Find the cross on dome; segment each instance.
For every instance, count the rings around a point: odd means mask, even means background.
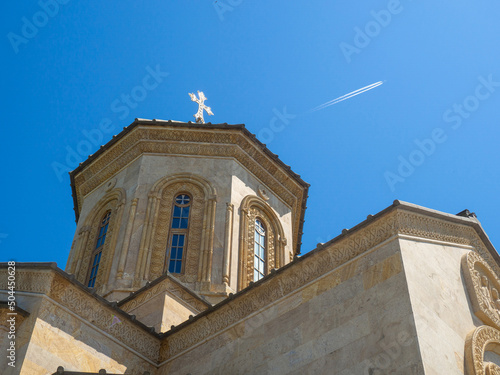
[[[196,118],[196,123],[200,123],[204,124],[203,111],[204,110],[206,111],[208,115],[213,115],[213,112],[212,112],[210,107],[204,105],[204,101],[207,100],[203,92],[198,91],[199,100],[194,93],[189,93],[191,100],[199,104],[198,112],[194,115],[192,115]]]

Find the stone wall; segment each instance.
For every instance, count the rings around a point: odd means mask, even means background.
[[[0,358],[0,367],[6,374],[43,375],[54,373],[58,366],[62,366],[68,371],[91,371],[96,372],[102,368],[111,373],[121,373],[142,374],[145,370],[155,374],[160,340],[148,329],[117,308],[111,305],[100,297],[91,294],[68,276],[51,264],[18,264],[16,266],[16,304],[29,314],[20,325],[16,333],[16,369],[10,369],[3,363],[4,357]],[[7,300],[5,269],[1,268],[0,276],[0,300]]]
[[[99,290],[109,300],[120,300],[143,284],[131,286],[137,271],[136,266],[140,257],[140,248],[147,218],[149,195],[155,183],[163,178],[182,174],[199,176],[207,180],[217,193],[214,219],[213,248],[211,264],[211,279],[213,291],[218,292],[217,302],[227,294],[223,286],[224,266],[224,253],[227,240],[227,232],[232,231],[229,259],[230,268],[227,293],[237,291],[238,257],[238,242],[240,234],[240,207],[243,198],[249,195],[257,196],[262,183],[237,161],[230,158],[203,158],[190,156],[142,155],[111,178],[112,189],[122,191],[123,202],[116,214],[121,217],[113,217],[113,234],[107,237],[107,241],[113,241],[115,250],[110,260],[108,286]],[[77,251],[83,238],[81,234],[90,224],[86,220],[98,204],[110,191],[108,184],[103,184],[87,195],[83,202],[74,241],[74,245],[69,257],[66,271],[72,273],[76,267],[78,256]],[[293,231],[292,208],[271,191],[267,190],[270,205],[283,226],[287,243],[285,247],[285,260],[289,263],[295,247]],[[226,202],[234,206],[234,217],[231,228],[226,228]],[[85,275],[76,276],[80,281],[85,282]],[[170,225],[170,217],[162,225]],[[135,198],[135,204],[132,212],[132,202]],[[189,284],[192,288],[197,289],[194,284]],[[201,251],[197,248],[191,251]],[[95,242],[95,238],[90,239]]]
[[[233,325],[213,335],[207,340],[176,354],[162,363],[158,374],[217,374],[221,373],[236,374],[270,373],[275,374],[308,374],[333,373],[342,375],[355,374],[423,374],[410,301],[397,237],[373,249],[280,299]],[[302,269],[306,272],[307,262],[295,265],[297,273]],[[259,291],[257,287],[252,298],[259,299]],[[168,336],[163,344],[169,346]],[[287,278],[286,271],[280,277]]]
[[[97,372],[101,369],[106,369],[110,373],[120,373],[141,374],[148,369],[153,375],[156,370],[154,365],[113,338],[84,321],[46,297],[19,297],[18,302],[24,306],[29,305],[30,317],[24,321],[19,328],[16,343],[17,353],[16,368],[13,369],[0,362],[4,374],[43,375],[55,373],[58,366],[62,366],[68,371],[74,371]],[[3,355],[0,361],[4,361]]]
[[[411,301],[415,317],[420,349],[426,374],[464,374],[464,351],[467,335],[477,327],[483,324],[474,314],[469,303],[467,289],[461,264],[462,257],[474,249],[470,246],[458,246],[454,244],[425,241],[413,238],[401,240],[403,258],[407,275]]]
[[[142,304],[134,308],[126,311],[131,315],[135,315],[138,320],[148,326],[154,327],[157,332],[164,332],[170,329],[172,325],[178,325],[188,319],[190,315],[197,315],[199,312],[187,304],[182,302],[176,297],[167,292],[163,292],[150,299],[147,300]]]
[[[218,302],[239,289],[236,278],[238,257],[239,209],[244,196],[264,196],[284,228],[280,244],[280,266],[289,262],[298,249],[308,185],[303,181],[241,126],[216,125],[199,127],[195,125],[160,121],[138,120],[93,155],[71,174],[72,184],[78,218],[78,225],[65,271],[75,275],[80,282],[85,283],[89,274],[89,266],[97,237],[97,224],[107,211],[112,212],[96,283],[96,292],[111,301],[119,300],[161,275],[165,267],[164,254],[167,241],[163,232],[170,224],[170,209],[173,199],[171,195],[183,188],[189,191],[197,188],[190,185],[190,177],[203,183],[196,185],[205,190],[204,194],[193,194],[187,257],[181,277],[182,281],[214,303]],[[227,205],[234,208],[235,219],[227,226]],[[197,263],[198,252],[202,262],[197,274],[193,275],[193,264]],[[169,187],[163,184],[164,180],[175,176],[179,178]],[[202,217],[205,221],[194,229],[196,221],[193,216]],[[109,197],[114,194],[116,199],[110,202]]]

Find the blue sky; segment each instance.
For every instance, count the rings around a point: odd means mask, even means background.
[[[73,205],[67,172],[99,147],[88,143],[86,137],[104,121],[111,130],[103,135],[103,144],[137,117],[191,121],[196,110],[187,93],[203,90],[215,115],[208,119],[214,123],[243,123],[311,185],[303,241],[303,253],[390,205],[395,198],[453,214],[467,208],[476,213],[494,245],[500,244],[499,190],[500,60],[500,2],[491,0],[467,1],[394,0],[353,2],[311,1],[306,2],[243,0],[148,2],[119,1],[87,2],[72,0],[44,0],[6,3],[1,24],[2,133],[2,214],[0,218],[0,260],[35,261],[55,261],[64,269],[75,229]],[[309,111],[321,104],[381,80],[383,85],[318,111]],[[148,74],[157,80],[144,80]]]

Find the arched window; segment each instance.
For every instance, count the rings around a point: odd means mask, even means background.
[[[239,231],[240,244],[238,252],[238,283],[237,290],[241,290],[248,286],[250,282],[254,282],[260,280],[273,269],[279,268],[286,264],[285,257],[285,253],[286,239],[280,219],[276,214],[275,210],[265,201],[260,197],[249,195],[242,200],[240,208],[240,233]]]
[[[169,239],[167,250],[166,263],[165,268],[172,273],[183,273],[183,263],[187,246],[187,237],[189,225],[189,215],[191,204],[191,197],[186,194],[180,194],[175,197],[172,216]]]
[[[101,221],[98,233],[96,244],[91,258],[92,262],[87,285],[88,287],[93,288],[96,280],[100,262],[101,261],[102,251],[105,242],[108,229],[109,222],[111,214],[111,211],[107,211]]]
[[[254,282],[258,281],[264,277],[266,272],[266,230],[264,225],[260,219],[256,219],[255,222],[254,247]]]

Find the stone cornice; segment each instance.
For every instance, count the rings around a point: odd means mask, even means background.
[[[178,123],[169,121],[143,120],[136,120],[78,167],[70,173],[76,217],[78,218],[83,197],[101,185],[113,175],[141,155],[146,154],[181,155],[201,157],[218,157],[233,158],[246,168],[267,186],[275,194],[293,209],[295,253],[300,253],[301,238],[309,184],[306,183],[263,144],[256,139],[243,125]]]

